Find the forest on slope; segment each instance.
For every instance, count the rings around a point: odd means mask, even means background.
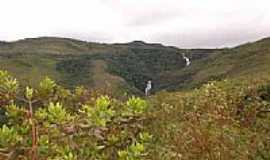
[[[36,85],[45,75],[51,77],[61,84],[68,87],[79,85],[83,85],[92,88],[100,88],[105,85],[110,90],[125,88],[133,93],[141,93],[147,80],[152,79],[155,85],[154,89],[157,91],[164,89],[171,85],[185,81],[190,79],[189,73],[182,75],[174,74],[185,66],[185,62],[182,57],[182,53],[186,52],[193,62],[207,57],[211,54],[218,50],[206,49],[201,49],[187,50],[164,46],[160,44],[149,44],[139,41],[123,44],[103,44],[84,42],[76,40],[70,39],[47,37],[41,38],[27,39],[14,42],[0,44],[0,68],[8,71],[24,82]],[[105,82],[100,86],[100,77]]]
[[[26,84],[37,85],[37,82],[44,78],[45,76],[49,76],[57,82],[69,88],[80,85],[90,88],[110,90],[112,92],[119,90],[120,94],[124,92],[129,92],[133,94],[141,94],[145,86],[146,81],[150,79],[154,82],[154,92],[164,90],[179,90],[195,88],[210,80],[220,80],[226,78],[239,78],[255,74],[260,76],[269,73],[270,49],[270,39],[266,38],[253,43],[249,43],[232,48],[216,49],[179,49],[175,47],[164,46],[161,44],[150,44],[140,41],[136,41],[124,44],[104,44],[85,42],[77,40],[51,37],[42,37],[40,38],[26,39],[14,42],[4,42],[0,43],[0,69],[8,71]],[[185,68],[185,62],[182,56],[183,53],[192,60],[192,65]]]

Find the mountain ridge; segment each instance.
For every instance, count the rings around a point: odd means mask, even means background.
[[[257,65],[256,68],[268,68],[267,60],[270,60],[268,55],[269,51],[270,38],[266,38],[252,43],[247,43],[233,48],[213,49],[180,49],[176,47],[167,46],[157,43],[148,43],[141,41],[135,41],[127,43],[122,43],[108,44],[83,41],[67,38],[43,37],[41,38],[29,38],[13,42],[0,42],[0,69],[8,70],[22,80],[34,84],[46,75],[54,79],[58,82],[69,87],[73,87],[77,85],[84,85],[91,88],[96,88],[95,83],[102,87],[98,81],[105,80],[101,75],[108,77],[115,77],[113,83],[108,85],[115,90],[120,87],[127,88],[133,93],[143,92],[144,86],[147,80],[152,79],[154,83],[154,91],[169,90],[177,90],[193,88],[210,80],[216,80],[226,78],[237,77],[236,74],[243,75],[256,72],[250,67],[241,62]],[[183,53],[191,59],[192,65],[185,68],[185,62],[182,57]],[[256,56],[257,62],[250,61],[251,56]],[[244,73],[243,65],[247,69]],[[262,61],[261,65],[256,63]],[[115,81],[122,79],[119,83]],[[263,53],[265,54],[258,54],[258,52]],[[101,71],[100,75],[97,71]],[[97,66],[101,67],[98,70]]]

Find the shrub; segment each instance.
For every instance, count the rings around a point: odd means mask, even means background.
[[[6,98],[4,104],[8,123],[0,128],[0,147],[5,150],[5,158],[15,157],[13,159],[30,159],[34,160],[39,159],[49,159],[53,160],[57,159],[70,160],[109,159],[121,159],[121,155],[117,154],[125,148],[129,148],[130,152],[134,152],[136,158],[140,159],[147,152],[145,144],[151,135],[145,133],[141,134],[144,129],[141,124],[141,121],[147,106],[145,101],[139,98],[134,97],[126,102],[122,102],[107,96],[90,97],[84,89],[76,87],[75,91],[70,91],[58,85],[50,79],[46,78],[40,82],[40,86],[36,89],[28,87],[22,90],[18,88],[18,82],[14,79],[6,72],[0,71],[1,95]],[[124,114],[125,110],[130,111],[128,115]],[[128,159],[133,158],[129,155]],[[144,141],[139,140],[144,138]],[[82,95],[84,100],[81,99]]]
[[[158,138],[159,145],[153,146],[152,155],[151,159],[214,159],[240,159],[268,159],[270,155],[268,142],[270,125],[269,124],[270,116],[266,112],[262,117],[262,111],[269,111],[270,104],[260,97],[260,85],[254,85],[243,83],[236,81],[230,81],[227,80],[219,82],[211,82],[194,91],[183,93],[162,93],[154,97],[152,100],[157,110],[153,113],[156,118],[149,126],[149,130]]]

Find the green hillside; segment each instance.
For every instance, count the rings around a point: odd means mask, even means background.
[[[151,44],[140,41],[134,41],[129,43],[119,44],[106,44],[92,43],[76,40],[63,38],[49,37],[43,37],[21,40],[14,42],[0,42],[0,69],[7,70],[14,75],[25,84],[30,84],[37,85],[37,82],[47,76],[51,77],[64,86],[71,88],[78,85],[83,85],[89,88],[98,88],[102,90],[106,90],[124,92],[130,92],[134,94],[141,94],[144,88],[146,81],[150,79],[154,82],[154,91],[167,90],[182,90],[197,87],[210,80],[218,80],[226,78],[238,78],[255,75],[257,76],[268,75],[270,71],[269,67],[270,55],[270,39],[265,39],[252,43],[248,43],[234,48],[218,49],[179,49],[175,47],[164,46],[161,44]],[[190,58],[192,62],[191,66],[186,67],[181,52]]]
[[[116,90],[116,88],[124,88],[132,93],[140,94],[144,87],[146,81],[152,79],[155,83],[155,91],[163,89],[172,84],[179,83],[179,79],[186,79],[186,76],[181,77],[173,74],[185,67],[185,62],[182,58],[182,52],[187,51],[173,47],[169,47],[158,44],[149,44],[139,41],[123,44],[106,44],[90,43],[71,39],[48,37],[27,39],[9,43],[3,42],[0,45],[0,69],[7,70],[14,75],[25,84],[29,83],[35,85],[46,75],[54,79],[61,84],[67,87],[71,88],[77,85],[83,85],[92,88],[100,88],[110,90]],[[199,50],[190,50],[189,53],[193,61],[199,60],[207,57],[216,50]],[[104,64],[99,65],[100,61]]]
[[[256,77],[258,78],[269,77],[270,73],[270,39],[266,38],[253,43],[249,43],[233,48],[222,49],[215,54],[213,54],[204,59],[199,60],[194,62],[190,67],[181,69],[174,73],[175,75],[182,76],[189,75],[189,79],[182,83],[174,84],[169,87],[170,89],[177,90],[185,88],[192,88],[197,87],[206,82],[210,80],[233,79],[243,79],[247,80]]]

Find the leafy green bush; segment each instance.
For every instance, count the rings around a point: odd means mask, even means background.
[[[113,159],[125,160],[160,159],[164,160],[179,159],[185,160],[194,159],[207,159],[212,160],[221,159],[228,160],[235,159],[240,160],[253,159],[264,160],[270,158],[270,116],[269,83],[250,83],[239,81],[226,80],[218,82],[210,82],[197,89],[187,92],[172,93],[162,92],[145,100],[133,96],[124,101],[117,100],[106,95],[101,95],[97,93],[91,93],[83,87],[78,87],[73,90],[66,89],[58,85],[52,80],[48,78],[44,79],[36,89],[30,87],[20,88],[18,82],[6,72],[0,71],[0,86],[1,106],[4,110],[7,121],[0,129],[0,159],[14,159],[22,160],[26,159],[37,160],[80,160]]]
[[[141,158],[147,151],[146,147],[138,151],[135,148],[143,146],[151,136],[145,133],[141,134],[144,129],[142,125],[142,118],[147,107],[146,102],[139,98],[130,98],[127,102],[123,102],[113,99],[108,96],[99,96],[95,97],[91,96],[81,87],[77,88],[73,91],[66,90],[47,77],[42,81],[37,89],[27,87],[24,89],[18,89],[18,82],[14,79],[6,72],[1,71],[0,78],[2,90],[0,92],[7,100],[3,104],[8,119],[8,123],[0,128],[0,152],[5,151],[0,156],[4,155],[5,158],[22,159],[30,159],[34,160],[39,159],[49,159],[54,160],[58,159],[69,160],[110,159],[122,159],[118,153],[125,148],[130,148],[132,152],[136,152],[136,158]],[[126,110],[130,111],[127,116]],[[133,158],[128,155],[128,159]]]
[[[269,149],[270,117],[269,113],[270,109],[270,104],[260,97],[260,90],[261,86],[257,84],[250,84],[234,81],[225,81],[219,82],[211,82],[194,91],[185,93],[161,93],[153,98],[152,100],[155,105],[153,115],[156,119],[149,125],[149,130],[158,138],[157,143],[154,147],[152,155],[152,159],[216,159],[244,159],[269,159],[270,155]]]
[[[17,143],[19,143],[20,140],[21,142],[21,138],[18,134],[15,128],[11,127],[10,128],[5,125],[4,124],[0,130],[0,146],[6,148],[8,148],[12,146]]]

